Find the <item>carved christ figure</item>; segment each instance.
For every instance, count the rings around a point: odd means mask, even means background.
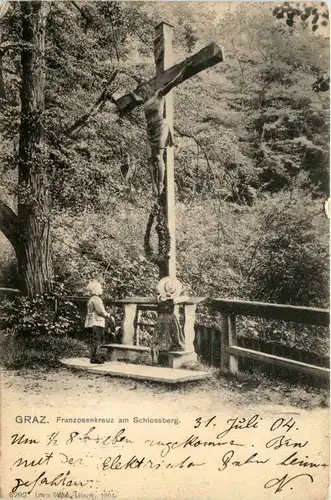
[[[164,114],[165,96],[176,86],[182,81],[184,74],[187,69],[188,65],[186,64],[176,77],[162,88],[155,91],[150,87],[148,83],[141,83],[136,90],[131,93],[132,98],[138,103],[143,103],[144,110],[147,124],[147,156],[148,166],[150,171],[153,191],[156,196],[160,196],[162,194],[164,187],[165,167],[164,158],[163,158],[166,147],[174,144],[172,134],[170,130]]]

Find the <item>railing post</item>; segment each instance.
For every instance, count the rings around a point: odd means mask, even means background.
[[[238,373],[238,362],[236,356],[230,355],[228,350],[229,346],[237,346],[236,315],[221,315],[221,322],[222,326],[221,337],[221,345],[220,368],[223,373],[229,371],[232,373]]]
[[[228,351],[229,341],[229,326],[228,315],[221,314],[221,339],[220,346],[221,350],[220,357],[220,368],[221,372],[227,372],[229,368],[229,355]]]
[[[201,331],[202,327],[199,323],[199,325],[195,325],[195,339],[196,351],[198,355],[201,355]]]
[[[214,338],[215,340],[214,330],[209,328],[209,334],[210,332],[209,338],[210,336],[210,341],[211,359],[211,365],[214,366]]]
[[[134,323],[134,328],[136,336],[136,345],[139,346],[140,344],[140,323],[142,310],[139,307],[137,310],[136,317]]]
[[[237,346],[237,341],[236,320],[236,316],[231,314],[228,318],[229,330],[229,346]],[[237,373],[238,371],[238,361],[236,356],[230,354],[229,357],[229,368],[231,373]]]

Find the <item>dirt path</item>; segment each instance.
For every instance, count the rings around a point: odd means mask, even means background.
[[[257,405],[264,406],[283,405],[297,407],[304,409],[312,409],[329,406],[327,391],[291,385],[274,380],[263,378],[259,379],[245,375],[238,379],[214,378],[210,381],[182,385],[175,388],[160,384],[134,381],[103,376],[65,369],[56,369],[52,370],[39,368],[37,370],[29,369],[8,371],[2,370],[2,386],[5,391],[4,396],[4,405],[7,399],[11,406],[17,403],[21,408],[32,403],[37,407],[44,407],[46,394],[47,404],[50,408],[71,405],[81,407],[83,401],[88,405],[100,408],[114,401],[117,407],[119,401],[123,404],[128,400],[132,404],[140,403],[143,397],[144,401],[153,404],[163,404],[176,408],[180,403],[180,408],[202,408],[206,404],[206,409],[211,408],[237,408]]]
[[[26,482],[37,479],[39,471],[44,471],[50,483],[57,473],[68,472],[79,481],[88,480],[88,485],[74,488],[65,484],[55,485],[36,483],[29,497],[34,498],[70,494],[72,498],[101,498],[171,500],[229,499],[261,500],[274,498],[277,487],[281,487],[276,499],[300,500],[308,495],[311,500],[325,500],[327,496],[328,470],[329,426],[329,412],[326,407],[326,391],[305,391],[297,387],[289,390],[288,385],[276,383],[270,388],[270,381],[218,379],[173,389],[162,385],[113,378],[62,369],[49,371],[40,370],[2,371],[2,447],[7,457],[4,467],[4,492],[7,496],[17,477]],[[49,462],[32,468],[12,467],[18,458],[37,459],[51,449],[56,451]],[[40,442],[30,446],[11,444],[11,435],[21,433]],[[19,423],[16,416],[45,416],[46,424]],[[46,446],[52,432],[59,432],[55,448]],[[290,466],[278,464],[294,452],[296,462]],[[85,423],[77,419],[104,418],[104,423]],[[287,485],[277,484],[285,474],[294,479]],[[283,435],[288,444],[270,443],[270,440]],[[32,485],[20,485],[15,494],[28,492]],[[146,460],[140,465],[127,463],[133,457]],[[82,462],[62,463],[69,452],[72,458]],[[131,442],[120,441],[116,436],[121,429],[125,429],[122,435]],[[165,443],[182,443],[169,451]],[[110,461],[119,455],[122,468]],[[71,432],[79,433],[71,443],[67,442]],[[316,464],[312,466],[299,465],[299,460]],[[193,435],[195,439],[184,446],[183,441]],[[225,433],[232,423],[240,427]],[[101,439],[110,434],[115,441],[105,441]],[[68,422],[68,418],[75,418],[76,422]],[[251,461],[243,463],[253,454]],[[150,420],[160,419],[159,424]],[[89,434],[91,427],[96,428]]]

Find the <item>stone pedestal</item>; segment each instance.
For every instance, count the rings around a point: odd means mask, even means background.
[[[171,368],[179,368],[183,365],[190,362],[197,362],[197,355],[195,352],[177,351],[165,351],[160,354],[160,364],[163,366],[167,366]]]
[[[125,303],[124,306],[124,314],[122,332],[122,344],[128,344],[132,345],[135,332],[136,324],[136,320],[137,304],[133,303]]]
[[[195,352],[194,343],[195,336],[195,332],[194,327],[195,323],[196,307],[197,303],[192,303],[188,302],[183,304],[184,310],[184,325],[185,347],[185,352],[188,353]]]
[[[195,297],[190,297],[188,300],[175,306],[178,314],[178,309],[183,308],[184,318],[183,332],[185,337],[185,346],[184,351],[172,351],[160,353],[160,362],[164,365],[173,368],[178,368],[184,364],[197,361],[197,355],[195,351],[194,344],[195,332],[194,328],[196,311],[197,304],[203,301],[203,298]],[[154,310],[158,303],[156,298],[131,297],[133,298],[122,299],[118,302],[123,303],[124,309],[124,315],[122,337],[123,352],[129,352],[127,359],[132,359],[137,353],[140,350],[138,346],[133,346],[133,342],[136,326],[137,311],[140,305],[147,309],[149,305]],[[141,349],[145,350],[146,348]]]

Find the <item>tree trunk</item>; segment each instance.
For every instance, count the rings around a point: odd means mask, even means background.
[[[3,76],[3,57],[4,53],[1,49],[0,52],[0,99],[4,99],[6,95],[5,94],[5,88]],[[1,5],[0,6],[0,45],[2,41],[2,31],[1,24],[7,12],[9,5],[8,1],[5,3]]]
[[[50,209],[45,165],[47,161],[44,146],[44,97],[45,77],[44,62],[45,22],[47,2],[35,1],[20,2],[22,17],[22,37],[23,45],[21,58],[22,68],[21,103],[21,118],[19,151],[18,210],[18,217],[20,228],[20,239],[15,249],[17,254],[19,273],[22,283],[22,291],[31,296],[51,291],[52,283],[52,267],[50,217]]]
[[[5,99],[6,95],[5,91],[5,87],[3,75],[3,56],[0,52],[0,99]],[[1,41],[1,31],[0,33],[0,43]]]

